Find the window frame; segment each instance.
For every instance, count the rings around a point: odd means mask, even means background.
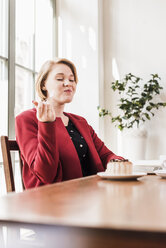
[[[15,38],[16,31],[15,33],[16,28],[15,24],[16,14],[16,0],[8,0],[8,58],[1,56],[0,57],[3,60],[7,60],[8,62],[8,135],[10,139],[14,139],[15,137],[15,124],[14,126],[15,120],[15,75],[16,67],[23,69],[28,72],[32,73],[33,80],[35,83],[35,78],[37,74],[37,72],[35,69],[35,33],[34,36],[33,43],[34,47],[33,54],[33,68],[31,69],[27,67],[21,65],[15,62],[15,57],[16,53],[15,48]],[[53,57],[57,56],[57,30],[56,9],[56,0],[49,0],[52,2],[53,12],[53,43],[52,41],[53,47]],[[35,85],[33,88],[33,95],[35,98]],[[34,5],[35,3],[36,0],[34,0]]]
[[[33,57],[33,68],[31,69],[27,67],[20,64],[16,63],[15,54],[16,56],[16,45],[15,47],[16,41],[16,28],[15,24],[16,16],[16,0],[8,0],[7,4],[8,20],[7,24],[8,42],[7,47],[8,45],[8,52],[7,57],[5,56],[0,55],[0,59],[6,63],[8,64],[7,72],[8,78],[7,84],[8,88],[8,92],[7,99],[8,99],[7,122],[8,127],[7,128],[7,134],[10,139],[15,139],[15,79],[16,67],[23,69],[28,72],[32,73],[33,81],[34,82],[35,82],[35,78],[38,72],[35,69],[35,33],[34,35],[33,46],[34,44]],[[52,4],[53,10],[53,39],[52,43],[53,47],[53,57],[56,57],[58,53],[58,45],[57,40],[58,42],[57,33],[58,33],[56,13],[56,0],[50,0]],[[32,93],[35,99],[35,84],[33,84],[33,91]],[[3,163],[2,160],[1,162],[0,160],[0,167]],[[34,0],[34,6],[36,1],[38,0]]]

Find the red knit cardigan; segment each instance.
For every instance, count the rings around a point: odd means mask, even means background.
[[[30,188],[61,181],[82,177],[82,173],[80,161],[73,143],[61,119],[57,117],[55,121],[53,122],[46,123],[38,121],[36,117],[36,108],[25,111],[16,117],[16,139],[20,149],[23,163],[23,168],[22,175],[25,188]],[[110,151],[98,137],[93,129],[84,118],[73,114],[64,113],[73,123],[77,129],[84,138],[88,146],[89,150],[88,154],[89,156],[89,160],[87,165],[89,168],[90,174],[96,174],[97,172],[104,171],[109,160],[117,158],[121,159],[122,158],[117,156],[111,151]]]

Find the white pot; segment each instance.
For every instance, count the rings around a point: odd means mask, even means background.
[[[146,151],[147,132],[148,131],[144,129],[140,129],[136,128],[138,129],[133,129],[123,130],[121,133],[118,144],[120,148],[119,154],[122,154],[122,156],[130,160],[143,160],[145,159]]]

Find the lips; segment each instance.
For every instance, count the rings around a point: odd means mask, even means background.
[[[73,91],[69,89],[66,90],[64,90],[64,92],[71,93]]]

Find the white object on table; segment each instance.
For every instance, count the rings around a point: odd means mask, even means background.
[[[132,161],[134,169],[135,172],[139,172],[154,173],[154,170],[157,170],[162,169],[162,161],[160,160],[135,160],[137,161]]]
[[[162,178],[166,178],[166,170],[162,169],[164,170],[155,170],[155,174],[162,177]]]
[[[120,180],[125,180],[134,179],[147,175],[147,173],[143,172],[136,172],[132,174],[124,175],[116,175],[110,174],[106,172],[98,172],[97,175],[104,179]]]

